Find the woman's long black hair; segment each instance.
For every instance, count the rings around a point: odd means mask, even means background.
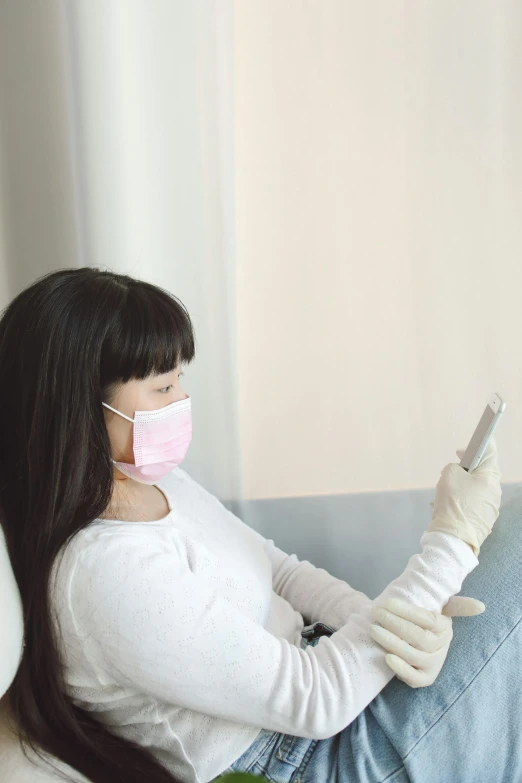
[[[52,564],[62,548],[106,509],[112,496],[114,468],[102,401],[110,404],[120,383],[172,371],[181,363],[191,363],[195,353],[195,337],[188,311],[174,295],[157,286],[97,267],[65,268],[44,275],[16,296],[0,314],[0,518],[23,607],[25,644],[20,665],[6,696],[25,756],[25,744],[47,762],[41,751],[62,760],[95,783],[181,783],[143,747],[113,734],[90,713],[77,707],[66,693],[64,669],[52,620],[52,595],[49,586]]]

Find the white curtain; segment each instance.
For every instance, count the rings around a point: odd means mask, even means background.
[[[193,402],[194,436],[184,465],[193,476],[218,497],[235,502],[241,495],[241,462],[239,454],[236,367],[233,75],[233,0],[153,0],[49,0],[43,3],[7,0],[0,5],[0,307],[38,276],[57,267],[99,266],[136,276],[167,288],[185,303],[195,325],[198,355],[183,377]]]
[[[177,0],[50,0],[35,3],[23,0],[4,0],[0,5],[0,308],[37,277],[58,267],[99,266],[145,279],[171,291],[185,303],[193,321],[197,338],[196,359],[185,371],[184,385],[193,398],[193,440],[183,467],[199,482],[241,514],[241,465],[238,429],[236,364],[233,79],[233,1]],[[4,537],[0,529],[0,581],[2,600],[0,660],[0,697],[11,683],[18,665],[23,629],[19,595],[8,561]]]

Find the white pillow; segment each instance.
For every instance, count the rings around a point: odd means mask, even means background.
[[[16,729],[9,711],[6,697],[2,699],[13,680],[21,660],[23,643],[23,613],[21,599],[8,554],[4,532],[0,524],[0,757],[2,761],[1,777],[2,783],[63,783],[64,779],[50,767],[43,763],[32,750],[28,748],[29,760],[24,756],[15,733]],[[72,780],[78,783],[89,783],[88,779],[59,760],[52,757],[53,763],[62,771],[66,772]]]
[[[7,690],[11,684],[18,669],[22,657],[23,635],[23,613],[20,593],[14,575],[8,554],[4,532],[0,524],[0,699]]]

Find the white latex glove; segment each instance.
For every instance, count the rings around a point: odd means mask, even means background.
[[[433,684],[441,670],[448,653],[450,643],[453,637],[452,616],[470,616],[480,614],[485,610],[485,606],[481,601],[463,596],[454,596],[449,600],[440,613],[424,609],[401,599],[388,599],[383,606],[371,606],[371,613],[381,625],[370,625],[370,634],[388,653],[385,657],[386,662],[399,679],[413,688],[423,687]]]
[[[450,463],[444,467],[437,485],[435,501],[431,505],[435,508],[427,531],[439,531],[453,534],[470,545],[477,557],[483,542],[491,532],[494,524],[499,515],[501,496],[500,472],[497,459],[497,448],[495,440],[492,436],[479,465],[472,471],[468,472],[456,463]],[[459,458],[463,457],[464,449],[459,449],[456,453]]]

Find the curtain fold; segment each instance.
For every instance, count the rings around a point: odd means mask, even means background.
[[[1,168],[0,307],[38,276],[57,267],[92,265],[128,274],[164,286],[184,302],[193,320],[197,339],[197,359],[185,370],[185,387],[192,397],[195,436],[183,467],[210,491],[236,506],[242,495],[237,389],[235,278],[233,31],[233,0],[183,2],[130,0],[53,1],[36,5],[7,0],[0,9],[0,162]]]

